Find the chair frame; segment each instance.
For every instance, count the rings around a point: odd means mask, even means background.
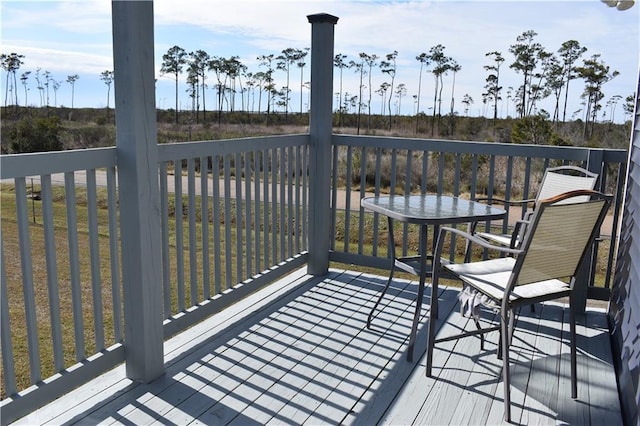
[[[515,313],[516,308],[538,302],[569,296],[571,367],[571,397],[575,399],[577,395],[577,380],[575,307],[571,300],[571,295],[576,284],[576,274],[584,261],[590,248],[594,242],[611,203],[612,197],[593,190],[576,190],[540,201],[530,223],[526,230],[522,244],[517,249],[493,244],[483,238],[458,229],[447,227],[441,228],[434,255],[434,264],[431,294],[432,294],[428,325],[426,365],[426,375],[432,378],[433,351],[436,343],[476,335],[480,336],[481,349],[483,349],[483,334],[492,331],[499,330],[500,334],[498,349],[498,358],[503,358],[502,376],[504,384],[504,421],[511,421],[509,362],[509,348],[513,334]],[[452,274],[463,281],[463,276],[446,269],[450,264],[440,258],[448,233],[460,236],[468,240],[467,250],[471,250],[471,244],[476,244],[484,248],[514,257],[512,269],[503,271],[511,274],[501,297],[497,298],[487,293],[482,293],[499,305],[500,325],[482,328],[475,317],[476,329],[440,339],[435,339],[435,322],[438,317],[438,301],[437,296],[440,274],[446,273],[448,278]],[[590,200],[583,203],[602,202],[601,210],[574,270],[570,277],[554,277],[557,278],[569,278],[569,284],[565,291],[555,291],[551,294],[546,294],[535,297],[512,297],[521,269],[526,258],[530,243],[547,206],[560,203],[571,198],[588,196]],[[465,262],[469,262],[466,254]]]
[[[519,200],[509,200],[494,197],[490,198],[486,197],[476,198],[476,201],[484,201],[490,204],[497,203],[503,204],[507,210],[511,206],[521,206],[524,210],[521,219],[517,221],[511,234],[495,234],[487,232],[477,232],[477,234],[488,240],[515,248],[521,242],[521,238],[524,232],[524,228],[528,222],[537,204],[544,197],[549,198],[571,190],[591,189],[592,190],[596,187],[599,175],[581,167],[568,165],[546,168],[535,198]],[[594,179],[590,188],[566,188],[561,192],[544,193],[545,183],[551,173],[559,175],[575,174],[582,178]],[[505,239],[509,239],[509,244],[504,243]],[[471,233],[476,233],[475,230]]]

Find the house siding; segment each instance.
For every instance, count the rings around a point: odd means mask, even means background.
[[[626,424],[631,425],[640,424],[638,415],[640,404],[640,388],[639,383],[640,365],[640,268],[638,260],[640,256],[640,96],[640,75],[637,93],[630,149],[623,215],[612,295],[609,311],[609,316],[612,332],[612,340],[623,412]]]

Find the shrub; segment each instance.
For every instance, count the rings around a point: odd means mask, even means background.
[[[25,153],[63,150],[63,144],[61,138],[62,127],[59,118],[54,115],[49,117],[25,117],[16,122],[14,126],[10,129],[8,135],[12,153]]]

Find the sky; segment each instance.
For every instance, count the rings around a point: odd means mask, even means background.
[[[619,75],[605,84],[603,106],[614,95],[626,97],[637,91],[640,49],[640,3],[625,11],[616,10],[598,0],[578,1],[425,0],[407,1],[323,0],[155,0],[154,5],[156,103],[159,108],[173,108],[175,104],[175,81],[160,74],[162,55],[175,44],[189,52],[203,49],[212,57],[228,58],[235,55],[252,72],[262,71],[256,57],[270,54],[279,55],[286,48],[304,49],[310,46],[311,27],[306,16],[317,13],[329,13],[339,18],[335,28],[335,54],[346,54],[346,61],[357,60],[360,52],[384,58],[387,54],[398,51],[395,84],[404,83],[407,90],[399,105],[401,114],[414,114],[417,106],[414,97],[418,92],[419,63],[415,57],[439,44],[445,47],[444,53],[461,66],[454,79],[452,73],[444,76],[442,98],[447,112],[453,95],[457,114],[464,114],[463,95],[469,95],[473,100],[468,112],[469,116],[492,115],[481,100],[488,73],[484,67],[493,63],[486,53],[497,51],[506,59],[500,70],[500,85],[504,87],[499,112],[500,117],[516,114],[513,103],[505,101],[507,87],[520,87],[523,77],[508,66],[515,60],[509,49],[523,32],[533,30],[537,35],[533,39],[554,54],[566,40],[575,40],[588,49],[578,64],[595,54]],[[108,87],[99,78],[104,70],[113,70],[113,63],[110,0],[55,1],[51,0],[0,0],[0,52],[24,54],[23,64],[18,72],[31,71],[27,85],[27,104],[39,106],[41,102],[35,79],[36,70],[48,71],[53,79],[61,83],[57,91],[50,90],[49,104],[71,106],[71,85],[66,82],[68,76],[78,74],[73,97],[75,107],[106,107]],[[584,118],[580,95],[584,88],[583,80],[573,80],[570,87],[567,118]],[[435,86],[433,74],[425,73],[422,78],[420,110],[431,115]],[[381,113],[382,97],[374,92],[390,77],[375,67],[372,73],[372,113]],[[300,75],[297,69],[292,73],[290,111],[300,110]],[[358,95],[359,78],[352,68],[343,71],[343,91]],[[179,85],[180,109],[189,109],[191,105],[183,73]],[[606,114],[619,122],[625,119],[621,101],[614,109],[605,107]],[[208,108],[214,105],[213,73],[208,77],[211,85],[206,94]],[[274,76],[279,87],[286,85],[286,73],[279,72]],[[18,103],[25,104],[24,86],[18,81]],[[538,106],[549,112],[553,111],[553,102],[549,99]],[[3,70],[0,82],[4,99],[7,75]],[[338,91],[338,72],[334,69],[334,93]],[[302,92],[303,110],[308,106],[308,93]],[[309,65],[303,69],[305,83],[309,78]],[[368,87],[363,94],[363,101],[368,100]],[[108,104],[114,105],[112,89]]]

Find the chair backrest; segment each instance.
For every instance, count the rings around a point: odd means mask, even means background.
[[[536,201],[544,200],[569,191],[586,189],[591,190],[595,188],[598,174],[594,173],[582,168],[574,166],[558,166],[560,167],[548,168],[545,172],[536,197]],[[561,202],[563,203],[570,203],[586,201],[588,196],[583,197],[571,197]]]
[[[522,245],[523,254],[519,256],[514,267],[515,285],[525,284],[552,279],[562,279],[575,276],[576,272],[594,239],[598,234],[603,220],[611,202],[611,197],[592,190],[576,190],[540,201],[524,237]],[[586,201],[575,202],[575,199],[586,199]]]

